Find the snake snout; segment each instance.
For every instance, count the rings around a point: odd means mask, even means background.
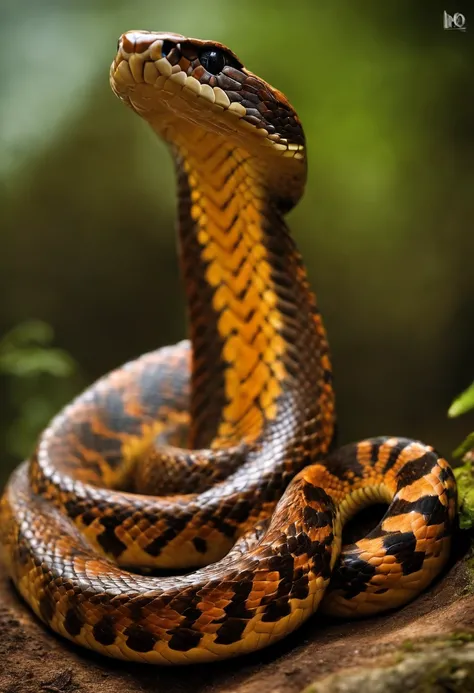
[[[186,38],[181,35],[168,32],[150,32],[143,30],[130,30],[120,36],[117,46],[117,53],[125,58],[133,54],[140,55],[143,59],[150,58],[155,60],[165,56],[171,45],[174,46]],[[163,46],[167,46],[168,50],[163,50]],[[153,46],[153,51],[148,50]]]

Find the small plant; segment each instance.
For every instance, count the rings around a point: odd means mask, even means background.
[[[76,361],[65,351],[52,346],[54,335],[53,329],[47,323],[37,320],[29,320],[18,325],[4,335],[0,342],[0,376],[5,377],[13,419],[8,422],[5,434],[7,454],[16,460],[24,458],[31,453],[38,435],[57,411],[76,394],[83,384]]]
[[[471,432],[457,448],[452,455],[456,458],[462,460],[463,464],[454,470],[458,486],[459,510],[459,521],[461,529],[471,529],[474,525],[474,443],[474,432]],[[449,417],[455,417],[468,412],[474,409],[474,382],[470,387],[455,399],[448,412]]]

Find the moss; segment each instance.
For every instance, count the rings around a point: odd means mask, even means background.
[[[402,643],[400,647],[403,651],[408,652],[413,652],[415,649],[415,645],[412,641],[408,639]]]
[[[454,644],[460,644],[474,642],[474,631],[463,631],[459,632],[454,632],[446,639]]]
[[[318,681],[305,689],[304,693],[359,693],[364,690],[373,693],[404,693],[408,690],[414,693],[443,693],[447,691],[458,693],[474,689],[474,632],[462,631],[448,636],[448,641],[424,641],[415,646],[410,640],[403,643],[400,650],[392,659],[391,664],[375,667],[366,666],[339,674],[334,674]],[[412,648],[418,651],[412,653]]]
[[[473,466],[471,461],[467,460],[463,465],[455,469],[454,472],[456,478],[458,490],[459,522],[461,529],[468,530],[474,528],[474,481]]]

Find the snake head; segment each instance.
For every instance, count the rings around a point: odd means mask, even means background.
[[[278,187],[294,187],[294,201],[300,196],[306,170],[305,139],[301,123],[294,109],[284,95],[265,81],[247,70],[237,56],[223,44],[211,41],[188,38],[177,34],[140,31],[130,31],[120,36],[118,50],[110,71],[111,87],[118,97],[148,121],[159,135],[186,154],[190,144],[210,132],[220,135],[265,162],[268,170],[276,167],[278,171]]]

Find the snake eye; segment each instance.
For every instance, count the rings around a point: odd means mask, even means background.
[[[170,52],[174,46],[173,42],[168,40],[164,40],[161,49],[162,57],[167,57],[167,56]]]
[[[227,63],[226,55],[221,51],[217,50],[206,50],[201,53],[200,58],[201,65],[210,73],[214,75],[218,74],[224,68]]]

